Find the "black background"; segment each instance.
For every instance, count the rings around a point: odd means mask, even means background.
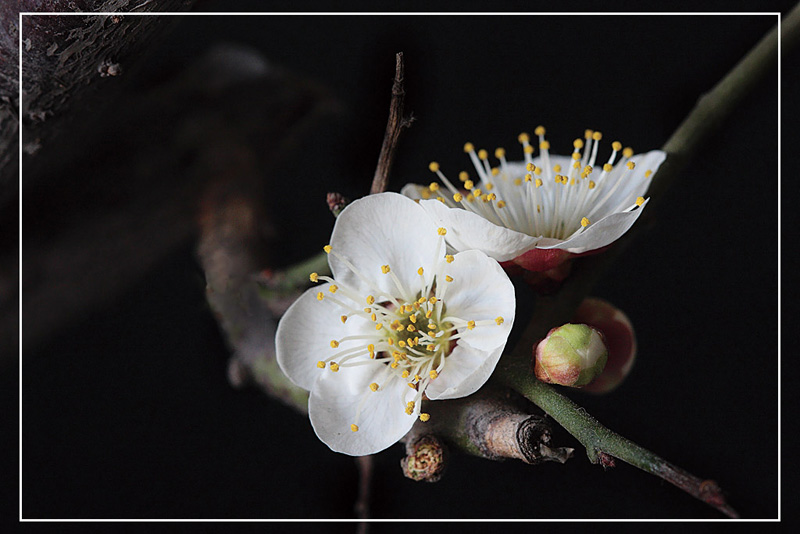
[[[517,154],[516,134],[544,123],[554,152],[567,153],[572,139],[591,127],[642,152],[662,145],[700,94],[710,89],[775,23],[775,16],[445,16],[183,17],[153,56],[151,76],[185,63],[217,42],[251,45],[276,64],[327,87],[346,107],[339,129],[309,133],[308,150],[283,166],[274,188],[292,200],[300,244],[286,250],[283,262],[298,259],[325,242],[333,223],[324,203],[324,193],[335,188],[355,197],[367,192],[383,133],[396,51],[405,53],[407,108],[419,119],[402,138],[390,188],[397,191],[406,181],[428,181],[427,163],[434,158],[454,174],[467,164],[460,147],[468,140],[489,149],[499,146]],[[189,241],[127,292],[23,353],[23,518],[352,518],[358,476],[353,458],[333,453],[315,437],[307,419],[252,389],[237,392],[226,383],[227,349],[204,299],[204,280]],[[777,314],[778,98],[776,72],[750,96],[657,206],[657,225],[633,246],[593,292],[622,308],[633,319],[639,343],[638,360],[626,383],[603,398],[570,391],[570,396],[609,427],[697,475],[717,480],[744,518],[778,517]],[[719,513],[658,479],[624,464],[606,472],[588,462],[581,451],[565,465],[528,466],[514,461],[496,463],[456,453],[444,479],[434,485],[405,480],[399,468],[400,444],[376,455],[371,513],[378,518],[720,518]],[[203,2],[200,9],[249,9],[254,2]],[[558,432],[559,444],[580,447],[567,433]],[[784,62],[784,77],[797,60]]]

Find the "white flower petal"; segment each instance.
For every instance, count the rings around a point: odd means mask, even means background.
[[[422,199],[422,195],[421,191],[427,187],[418,184],[410,183],[406,184],[399,193],[413,200],[418,200]]]
[[[474,213],[458,208],[449,208],[437,200],[422,200],[420,205],[431,214],[438,224],[447,228],[448,232],[446,237],[449,244],[457,251],[479,250],[498,261],[507,261],[534,247],[539,239],[511,229],[499,226]]]
[[[335,280],[354,286],[365,292],[370,292],[369,286],[342,261],[335,254],[341,255],[348,261],[384,295],[400,296],[391,277],[382,273],[381,267],[387,264],[406,289],[416,293],[421,287],[422,283],[417,271],[419,267],[424,267],[426,279],[432,275],[430,267],[435,260],[439,244],[439,237],[436,231],[437,227],[425,210],[412,200],[396,193],[382,193],[361,198],[348,206],[338,217],[331,238],[331,245],[335,253],[329,254],[329,261]]]
[[[445,273],[453,277],[453,282],[446,282],[447,288],[444,301],[447,315],[461,318],[467,321],[490,321],[490,324],[479,325],[470,330],[465,327],[458,330],[462,335],[461,339],[476,349],[489,350],[504,346],[514,321],[516,304],[514,286],[498,263],[479,251],[471,250],[456,254],[453,262],[447,266]],[[502,317],[502,324],[498,325],[495,321],[498,317]]]
[[[404,413],[405,404],[412,399],[415,393],[404,381],[398,379],[374,392],[369,390],[369,384],[378,380],[379,373],[372,367],[343,368],[337,373],[327,373],[318,381],[309,398],[309,417],[317,436],[334,451],[356,456],[376,453],[394,444],[409,431],[415,420],[418,409],[411,415]],[[357,423],[359,431],[353,432],[350,427],[356,421],[355,417],[361,403],[361,409]]]
[[[627,232],[641,214],[645,206],[649,202],[648,198],[639,208],[632,211],[614,213],[597,222],[592,224],[583,231],[567,240],[554,245],[538,247],[544,249],[558,248],[576,254],[598,249],[611,244]]]
[[[505,344],[491,351],[485,351],[473,348],[460,340],[447,359],[447,363],[441,374],[436,379],[431,381],[425,391],[427,396],[432,400],[440,400],[464,397],[477,391],[488,379],[496,366],[503,351]]]
[[[344,325],[339,317],[348,313],[331,300],[332,295],[328,290],[330,284],[322,284],[306,291],[288,309],[279,323],[276,334],[276,358],[281,369],[296,385],[310,391],[316,380],[322,373],[331,371],[317,367],[317,362],[330,356],[338,351],[330,346],[331,340],[339,340],[348,335],[374,332],[369,322],[358,316],[350,317]],[[316,298],[320,291],[324,297],[321,302]],[[343,301],[347,300],[337,292],[336,297]],[[343,343],[338,350],[346,349],[348,345]]]

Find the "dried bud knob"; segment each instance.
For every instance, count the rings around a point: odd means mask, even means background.
[[[602,334],[588,325],[580,324],[566,324],[550,331],[545,339],[538,344],[535,350],[535,366],[534,371],[537,378],[543,382],[575,387],[580,387],[590,383],[603,369],[607,360],[608,352]]]

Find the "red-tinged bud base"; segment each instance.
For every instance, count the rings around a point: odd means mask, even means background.
[[[616,388],[625,378],[632,368],[635,359],[637,347],[634,330],[631,321],[622,311],[606,301],[595,298],[587,298],[581,304],[575,314],[573,322],[586,324],[595,328],[603,333],[608,351],[608,358],[604,369],[601,374],[597,376],[593,382],[583,387],[583,390],[595,393],[606,393]]]

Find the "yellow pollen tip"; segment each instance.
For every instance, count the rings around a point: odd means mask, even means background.
[[[441,227],[437,229],[438,235],[442,236],[446,235],[447,231],[446,228],[442,227]]]
[[[533,177],[530,173],[529,173],[525,175],[525,182],[529,182],[532,181]]]
[[[436,347],[432,344],[428,344],[426,347],[426,350],[431,351],[433,351],[435,348]]]
[[[613,169],[613,165],[609,163],[607,163],[603,165],[603,170],[606,172],[611,172]]]
[[[390,367],[394,369],[396,369],[398,367],[398,363],[396,362],[394,362],[390,364]]]
[[[571,157],[572,157],[573,160],[577,160],[576,161],[581,159],[581,156],[579,152],[573,152]]]
[[[439,171],[440,166],[439,166],[438,162],[432,161],[429,165],[428,167],[431,172],[435,172]]]
[[[575,149],[579,149],[583,148],[584,144],[583,140],[579,138],[578,138],[573,141],[573,145]]]
[[[427,328],[430,330],[434,330],[438,327],[435,324],[431,323],[427,325]]]
[[[428,187],[430,191],[434,192],[438,190],[439,190],[439,184],[436,182],[431,182]]]
[[[369,306],[370,305],[374,304],[375,300],[374,296],[370,295],[366,297],[366,302]]]
[[[542,173],[542,168],[538,167],[534,170],[534,174],[537,175],[541,175]]]
[[[348,317],[346,315],[342,315],[340,318],[342,323],[346,323]]]
[[[646,170],[643,177],[648,178],[652,175],[652,170]]]
[[[434,304],[439,300],[437,298],[432,296],[429,300],[429,303],[433,305]]]
[[[467,329],[470,330],[474,329],[476,325],[474,320],[470,320],[467,324]]]
[[[390,272],[390,268],[389,265],[383,265],[381,268],[383,274],[387,274]]]
[[[411,389],[417,389],[417,384],[413,383],[414,382],[409,382],[408,385]]]
[[[469,153],[473,151],[474,151],[474,146],[472,143],[468,142],[464,145],[463,149],[465,153]]]
[[[445,204],[446,202],[444,198],[440,196],[438,196],[437,195],[436,200],[441,202],[441,203]]]
[[[324,298],[324,293],[320,291],[319,293],[318,291],[316,298],[318,299],[316,300],[322,301]]]
[[[590,181],[589,184],[589,189],[593,189],[597,186],[596,185],[594,181]]]
[[[583,169],[583,173],[587,174],[587,175],[593,172],[593,167],[588,165]]]
[[[630,147],[626,147],[623,151],[623,156],[626,158],[630,158],[634,153],[633,149]]]
[[[332,372],[338,372],[339,368],[339,365],[335,362],[331,362],[330,364],[330,368]]]
[[[379,323],[375,325],[375,329],[378,330],[380,330],[383,326],[383,324],[381,323]]]
[[[331,348],[335,348],[334,349],[339,347],[339,342],[335,340],[331,340],[330,344]]]
[[[371,383],[369,386],[370,390],[374,392],[378,390],[379,389],[379,385],[376,383]]]
[[[318,273],[314,272],[312,272],[309,276],[310,281],[315,283],[318,282]]]
[[[524,145],[523,152],[526,154],[533,154],[534,150],[534,147],[531,145],[526,145],[525,147]]]
[[[372,313],[370,317],[370,318],[373,322],[377,322],[377,315],[374,313]]]
[[[410,374],[408,370],[404,370],[401,374],[402,378],[407,378],[409,375]]]
[[[455,193],[453,196],[453,200],[456,202],[460,202],[463,200],[463,196],[459,193]]]
[[[493,176],[497,176],[500,172],[499,168],[495,167],[494,166],[491,170],[492,177]],[[487,188],[492,188],[489,186],[494,186],[491,184],[487,184]]]
[[[336,293],[337,290],[338,292],[338,286],[334,285],[329,286],[329,291],[332,293]]]
[[[398,341],[398,346],[402,348],[405,348],[406,346],[406,342],[402,340]]]
[[[497,202],[497,207],[500,208],[504,208],[506,205],[505,201],[504,201],[501,200]]]
[[[420,413],[419,418],[422,422],[427,422],[430,418],[430,414],[426,413]]]
[[[496,324],[499,325],[503,324],[504,323],[504,319],[502,316],[498,316],[495,320]]]
[[[479,159],[484,160],[486,160],[488,157],[488,153],[485,149],[481,149],[478,151],[478,155]]]
[[[616,141],[612,143],[612,149],[615,151],[619,151],[622,149],[622,145],[620,142]]]
[[[472,190],[474,186],[474,184],[472,180],[466,180],[464,184],[465,188],[468,190]]]
[[[326,253],[330,254],[331,250],[332,252],[332,247],[329,245],[327,245],[323,247],[323,249]]]
[[[591,138],[594,132],[590,129],[586,129],[584,133],[584,137],[587,139]]]
[[[540,125],[539,127],[538,125],[534,132],[538,136],[544,135],[546,131],[545,127],[544,127]]]
[[[527,171],[530,172],[534,171],[536,167],[535,166],[533,163],[527,163],[526,168]]]
[[[454,256],[450,255],[446,255],[445,258],[447,263],[452,263],[454,260]]]
[[[529,134],[524,132],[518,135],[518,141],[521,143],[529,142],[530,138]]]
[[[505,155],[505,149],[500,147],[495,150],[494,154],[497,159],[500,159],[504,157]]]
[[[464,182],[468,180],[469,176],[467,172],[465,171],[461,171],[459,174],[459,180],[462,182]]]
[[[554,172],[558,173],[561,172],[562,168],[561,165],[557,164],[555,165],[554,166]]]
[[[645,199],[644,198],[640,196],[641,197],[637,197],[636,202],[637,205],[640,206],[644,203]]]
[[[540,149],[543,150],[548,150],[550,147],[550,145],[548,141],[542,141],[540,144]]]
[[[633,162],[631,161],[626,164],[627,168],[631,170],[635,168],[635,162]]]
[[[582,227],[587,227],[590,223],[589,219],[585,217],[584,216],[581,220],[581,223]]]
[[[450,275],[446,275],[445,278],[446,281],[448,282],[452,282],[453,280],[453,279]]]
[[[536,178],[535,183],[535,185],[537,188],[542,186],[543,185],[543,181],[539,178]]]
[[[424,271],[423,267],[419,267],[417,271],[418,275],[423,275]]]
[[[579,161],[575,161],[572,166],[575,169],[579,169],[580,167],[580,163]]]
[[[431,379],[435,379],[439,376],[437,371],[435,370],[431,370],[429,373],[429,375]]]
[[[324,361],[318,361],[317,363],[317,367],[321,369],[323,369],[327,366],[326,365]]]
[[[350,427],[352,432],[357,432],[359,429],[359,427],[355,424],[351,424]]]
[[[602,139],[602,133],[600,132],[594,132],[592,135],[592,139],[596,141],[598,141]]]

